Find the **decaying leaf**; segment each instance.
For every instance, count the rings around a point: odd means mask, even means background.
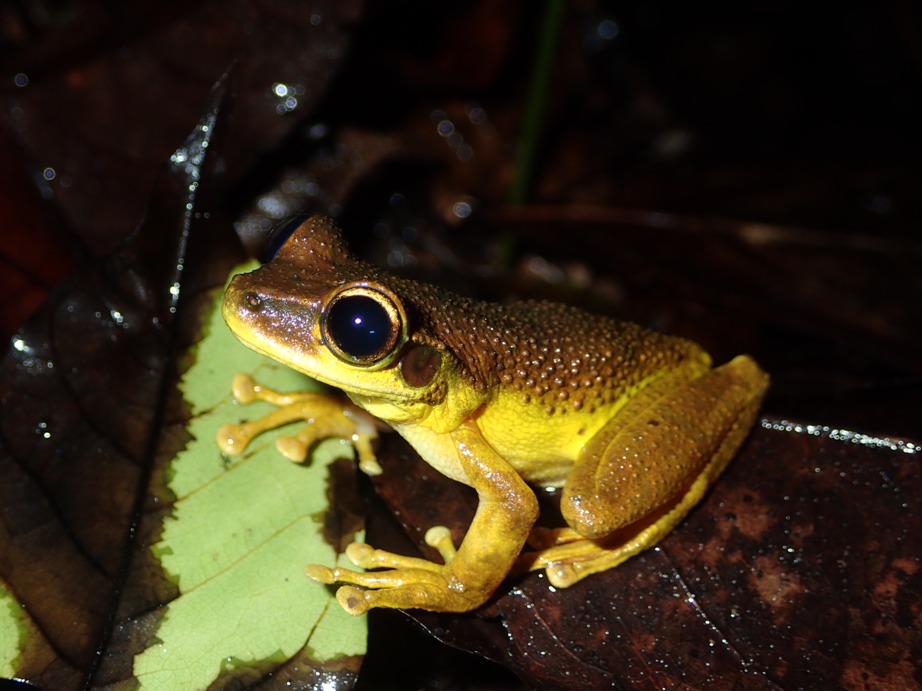
[[[920,683],[916,654],[922,644],[917,626],[922,578],[922,546],[918,532],[922,447],[918,442],[881,438],[826,427],[764,419],[740,454],[701,505],[657,547],[611,571],[588,578],[570,589],[555,590],[539,572],[509,583],[490,605],[472,615],[448,616],[411,611],[413,617],[441,640],[508,665],[532,686],[544,688],[659,688],[685,684],[693,687],[738,688],[858,687],[865,683],[908,689]],[[417,542],[428,525],[443,523],[463,532],[477,499],[422,464],[392,439],[381,459],[386,472],[374,481],[387,503],[400,506],[400,518]],[[369,540],[387,549],[388,537],[369,531]]]
[[[709,14],[698,7],[585,3],[568,6],[533,204],[513,211],[504,207],[531,66],[536,4],[445,6],[369,2],[370,20],[350,28],[349,10],[299,2],[229,3],[10,3],[0,11],[3,126],[12,170],[51,198],[48,205],[23,203],[23,186],[5,185],[3,238],[17,236],[48,264],[52,253],[98,255],[134,227],[157,167],[198,115],[202,91],[245,45],[235,171],[246,173],[227,201],[201,210],[223,210],[240,228],[242,207],[252,208],[258,230],[280,209],[342,211],[341,221],[367,255],[447,280],[452,272],[476,295],[549,297],[576,302],[703,341],[716,356],[750,352],[771,372],[770,427],[759,430],[706,501],[660,548],[567,591],[551,592],[538,574],[513,582],[488,610],[461,617],[415,615],[436,637],[511,665],[531,686],[737,686],[920,686],[918,542],[905,525],[918,522],[918,453],[845,439],[834,427],[879,431],[919,441],[919,276],[918,67],[906,47],[919,44],[919,11],[910,5],[806,10],[800,3]],[[133,682],[134,661],[166,618],[159,604],[177,600],[183,575],[164,571],[148,548],[178,535],[192,514],[198,492],[179,502],[185,514],[162,530],[176,498],[166,490],[169,459],[186,444],[187,410],[171,383],[197,333],[207,298],[240,257],[222,227],[195,218],[175,329],[168,305],[176,258],[148,243],[134,258],[84,272],[59,290],[40,317],[20,331],[0,375],[0,572],[3,675],[29,668],[48,689],[80,685],[97,662],[94,680]],[[372,543],[398,549],[379,527],[397,514],[414,540],[433,522],[448,522],[460,538],[475,504],[468,490],[444,479],[389,438],[370,527]],[[369,617],[378,644],[393,643],[374,668],[370,654],[359,683],[380,689],[381,670],[401,669],[394,687],[487,686],[470,681],[472,661],[394,627],[394,616]],[[275,671],[265,686],[316,682],[304,652],[283,665],[230,663],[217,687]],[[321,121],[307,120],[304,98],[291,113],[287,86],[323,91],[354,27],[358,34],[346,68],[323,103]],[[174,243],[188,179],[178,178],[173,197],[157,192],[148,224]],[[495,238],[514,237],[520,272],[497,271]],[[230,10],[259,20],[252,45],[241,39]],[[49,217],[59,239],[51,249],[31,228]],[[832,428],[780,425],[781,416],[827,423]],[[237,478],[233,462],[205,488]],[[6,291],[5,311],[23,307],[16,292]],[[18,262],[3,252],[3,278]],[[350,658],[338,679],[351,681]]]
[[[0,399],[0,673],[56,689],[139,685],[143,688],[188,688],[254,683],[281,688],[291,683],[348,689],[353,683],[364,646],[364,621],[348,619],[331,602],[331,594],[302,575],[305,562],[336,559],[322,532],[327,477],[324,463],[303,467],[284,461],[264,439],[240,459],[226,462],[213,440],[216,427],[235,418],[228,386],[234,370],[255,371],[282,385],[294,384],[291,373],[259,364],[224,328],[215,306],[237,248],[232,233],[209,213],[214,184],[208,152],[217,150],[228,92],[221,82],[206,117],[176,154],[154,197],[148,218],[126,246],[106,259],[80,269],[15,337],[3,364]],[[308,558],[310,540],[323,554]],[[178,388],[179,370],[194,360]]]
[[[209,0],[204,2],[170,2],[113,7],[77,2],[65,11],[52,7],[29,16],[10,10],[0,26],[0,42],[6,49],[0,57],[0,107],[11,120],[13,134],[26,155],[48,173],[42,183],[72,226],[93,254],[111,250],[139,220],[162,162],[198,118],[202,96],[215,78],[234,64],[237,101],[224,154],[228,176],[235,180],[256,157],[297,129],[301,117],[315,107],[348,51],[349,25],[361,14],[361,2],[278,0],[257,3]]]

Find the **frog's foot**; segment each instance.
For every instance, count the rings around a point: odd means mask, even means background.
[[[353,543],[346,548],[346,555],[355,565],[365,569],[386,569],[378,571],[358,572],[339,567],[331,568],[317,564],[306,566],[305,573],[314,581],[325,584],[343,583],[336,595],[339,603],[350,614],[359,615],[374,607],[397,608],[423,607],[438,611],[466,611],[479,605],[482,600],[465,597],[464,590],[452,571],[450,563],[440,564],[425,559],[396,554],[361,543]],[[427,531],[426,541],[450,561],[456,554],[447,529],[442,526]]]
[[[651,526],[628,541],[613,545],[608,545],[603,541],[596,541],[581,537],[565,541],[538,551],[525,552],[520,556],[515,571],[520,572],[531,571],[544,569],[549,582],[553,587],[564,588],[572,586],[587,576],[614,568],[630,558],[652,546],[662,535],[653,538],[647,533],[656,526]]]
[[[634,556],[654,546],[678,525],[705,493],[709,484],[708,477],[699,477],[673,506],[642,528],[625,539],[622,531],[611,537],[596,540],[588,539],[569,528],[551,529],[533,528],[528,543],[538,551],[525,552],[520,556],[516,566],[518,572],[545,569],[548,580],[554,587],[565,588],[571,586],[588,576],[614,568]]]
[[[364,411],[334,395],[314,392],[281,393],[257,383],[248,375],[238,374],[233,378],[232,389],[236,401],[246,404],[256,401],[264,401],[276,406],[275,410],[258,419],[242,423],[224,425],[217,432],[217,442],[222,451],[229,455],[237,455],[243,452],[255,437],[262,433],[293,422],[303,421],[306,425],[294,435],[278,437],[276,447],[283,456],[299,463],[306,460],[312,447],[320,441],[329,438],[340,438],[350,440],[355,448],[361,470],[370,475],[380,475],[382,470],[374,455],[372,443],[378,434],[378,422]]]
[[[313,566],[306,570],[309,576],[324,583],[343,583],[336,597],[349,613],[360,614],[374,607],[399,608],[418,608],[433,611],[456,612],[470,611],[486,602],[495,592],[512,567],[538,514],[538,500],[523,479],[481,436],[473,422],[468,421],[449,434],[461,466],[479,497],[478,507],[462,542],[456,550],[448,530],[441,526],[427,530],[426,541],[440,553],[445,564],[395,554],[360,544],[351,544],[346,551],[347,557],[358,566],[382,571],[359,573],[344,569],[331,569]]]

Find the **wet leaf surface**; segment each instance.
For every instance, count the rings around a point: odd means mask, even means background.
[[[146,4],[114,10],[89,4],[66,21],[31,1],[0,9],[0,100],[3,116],[2,258],[7,334],[72,265],[103,255],[138,223],[157,170],[198,117],[209,86],[237,55],[239,109],[226,147],[230,193],[213,203],[215,227],[233,223],[252,253],[272,220],[297,210],[338,215],[353,247],[376,261],[482,298],[544,297],[571,302],[698,339],[720,360],[750,351],[774,376],[765,416],[918,441],[920,385],[919,158],[918,66],[911,58],[922,24],[918,10],[905,4],[808,11],[796,2],[715,14],[696,6],[591,2],[567,9],[530,205],[507,208],[536,41],[538,11],[521,3],[418,10],[413,3],[368,3],[362,22],[354,11],[298,2],[296,15],[286,5]],[[919,686],[918,593],[918,542],[904,526],[919,521],[916,455],[791,429],[761,428],[703,505],[659,549],[568,591],[550,592],[540,575],[518,580],[479,615],[447,617],[413,614],[436,638],[507,664],[530,686],[683,686],[795,687],[819,680],[848,688]],[[2,386],[29,394],[4,408],[0,424],[30,472],[0,479],[5,526],[50,525],[23,542],[1,538],[0,564],[22,579],[79,594],[60,608],[37,609],[50,630],[64,630],[59,647],[31,649],[29,659],[57,679],[75,679],[109,622],[169,599],[174,585],[164,581],[155,595],[126,592],[121,609],[112,610],[111,588],[153,570],[129,560],[128,532],[144,473],[185,440],[179,400],[157,398],[178,344],[196,340],[196,318],[175,321],[175,339],[151,321],[167,298],[148,286],[169,286],[170,262],[148,247],[137,276],[111,267],[101,280],[89,268],[59,288],[25,335],[37,348],[29,370],[3,371]],[[444,519],[461,536],[473,506],[471,494],[408,457],[397,441],[387,440],[383,453],[388,474],[367,491],[373,544],[413,553],[422,529]],[[519,688],[505,672],[440,645],[387,614],[376,613],[359,687]],[[184,298],[220,284],[236,250],[209,233],[184,268]],[[278,116],[275,83],[317,86],[293,113]],[[138,649],[148,632],[111,631],[113,649]],[[158,524],[141,522],[136,544],[158,540]],[[231,19],[254,18],[252,42]],[[150,495],[152,516],[172,498]],[[50,453],[45,432],[67,449]],[[113,305],[128,326],[113,325]],[[49,488],[50,503],[30,483]],[[163,400],[161,419],[149,407]]]
[[[216,311],[215,300],[240,246],[214,209],[215,163],[205,153],[219,150],[228,106],[227,79],[218,88],[208,114],[173,158],[155,193],[147,221],[121,250],[76,272],[14,338],[3,366],[0,414],[2,420],[0,586],[4,612],[0,622],[0,655],[4,674],[29,680],[44,688],[94,688],[118,683],[191,688],[259,683],[269,688],[293,684],[351,688],[364,649],[364,621],[348,620],[323,588],[303,589],[301,566],[286,557],[308,532],[326,546],[312,518],[325,507],[325,464],[318,464],[313,477],[290,464],[278,464],[273,446],[254,449],[235,463],[224,463],[214,441],[216,427],[232,420],[229,377],[235,366],[257,370],[257,357],[234,342]],[[194,342],[196,362],[177,389],[178,376]],[[279,385],[298,388],[291,371],[282,369]],[[336,553],[327,547],[316,559],[332,560]],[[285,503],[279,486],[296,494]],[[276,567],[280,555],[292,573]],[[208,314],[210,337],[202,340]]]
[[[154,587],[146,596],[147,602],[126,602],[120,598],[143,508],[152,509],[166,497],[148,496],[147,488],[158,453],[174,451],[182,444],[181,406],[166,384],[175,373],[175,354],[183,343],[174,316],[177,296],[170,286],[182,287],[193,310],[195,295],[212,270],[203,269],[196,279],[178,282],[176,265],[192,258],[203,243],[213,244],[215,265],[233,254],[233,244],[209,238],[209,223],[187,245],[190,218],[185,207],[189,197],[189,187],[202,171],[201,159],[165,175],[156,193],[150,233],[138,232],[121,253],[86,267],[59,286],[39,314],[18,332],[3,363],[2,423],[4,516],[3,565],[5,588],[23,604],[21,631],[29,645],[17,665],[23,676],[51,686],[76,687],[80,679],[92,676],[111,633],[111,621],[118,607],[141,608],[157,602]],[[215,132],[191,137],[184,150],[190,157],[201,157],[202,142],[211,142]],[[215,123],[217,102],[205,122]],[[159,588],[168,594],[172,589],[165,581]]]
[[[34,13],[45,21],[9,10],[1,35],[17,49],[0,56],[1,101],[22,154],[37,167],[47,191],[92,254],[111,250],[137,222],[146,207],[150,188],[162,164],[198,119],[204,95],[221,74],[234,65],[236,104],[225,153],[229,180],[236,180],[257,157],[291,133],[303,113],[312,111],[344,56],[349,42],[346,26],[358,18],[360,2],[299,2],[295,0],[271,0],[256,4],[245,2],[142,3],[110,8],[96,3],[77,3],[69,16],[53,6]]]
[[[480,613],[458,617],[415,612],[411,615],[435,636],[462,649],[476,651],[512,667],[531,686],[546,688],[654,688],[683,683],[728,688],[856,687],[866,683],[906,689],[917,684],[918,592],[922,585],[917,536],[920,446],[911,442],[858,435],[822,427],[765,419],[705,502],[657,548],[608,573],[592,577],[565,591],[549,587],[542,574],[532,574],[514,583]],[[477,503],[468,492],[460,503],[445,496],[453,490],[406,451],[388,452],[378,490],[417,537],[431,523],[465,526]]]
[[[5,338],[19,327],[27,317],[41,305],[50,290],[74,269],[75,261],[68,248],[59,245],[60,239],[51,231],[42,215],[44,202],[27,171],[18,159],[18,153],[8,132],[0,128],[0,178],[5,182],[0,188],[0,217],[5,225],[0,237],[0,291],[5,297],[4,307],[0,312],[0,333]]]

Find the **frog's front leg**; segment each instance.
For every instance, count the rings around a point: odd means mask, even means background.
[[[610,569],[634,555],[655,545],[685,517],[731,460],[748,433],[768,384],[768,377],[749,357],[741,356],[726,364],[697,376],[685,377],[681,372],[653,383],[640,392],[588,443],[565,484],[560,507],[565,519],[575,532],[564,530],[554,546],[522,556],[529,569],[546,567],[550,583],[564,588],[591,574]],[[637,530],[627,536],[615,531],[636,524]]]
[[[450,434],[460,464],[479,498],[478,508],[462,543],[455,553],[441,529],[430,530],[426,540],[438,548],[447,563],[439,564],[422,559],[402,556],[356,544],[347,549],[347,555],[356,565],[366,568],[386,567],[390,570],[361,573],[313,565],[308,568],[308,575],[322,583],[347,583],[336,592],[340,604],[351,614],[361,614],[373,607],[400,608],[418,608],[436,611],[468,611],[481,605],[493,594],[510,570],[522,548],[538,513],[537,498],[518,473],[484,441],[474,423],[468,422]]]
[[[256,420],[222,426],[215,436],[219,447],[227,455],[240,455],[254,438],[267,431],[294,422],[304,422],[303,427],[292,436],[281,436],[276,441],[277,450],[288,459],[300,463],[307,461],[311,449],[316,443],[329,438],[348,439],[353,445],[362,471],[369,475],[379,475],[383,472],[375,456],[372,445],[378,434],[379,422],[366,412],[338,395],[303,391],[283,393],[257,383],[252,377],[246,374],[236,374],[232,381],[232,394],[239,403],[249,404],[255,401],[264,401],[277,407],[274,411]]]

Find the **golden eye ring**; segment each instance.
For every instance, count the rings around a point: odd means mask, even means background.
[[[383,286],[371,285],[366,282],[356,282],[339,287],[326,300],[320,318],[321,335],[325,345],[339,359],[349,364],[372,368],[384,367],[391,362],[407,339],[407,320],[401,301],[393,292]]]

